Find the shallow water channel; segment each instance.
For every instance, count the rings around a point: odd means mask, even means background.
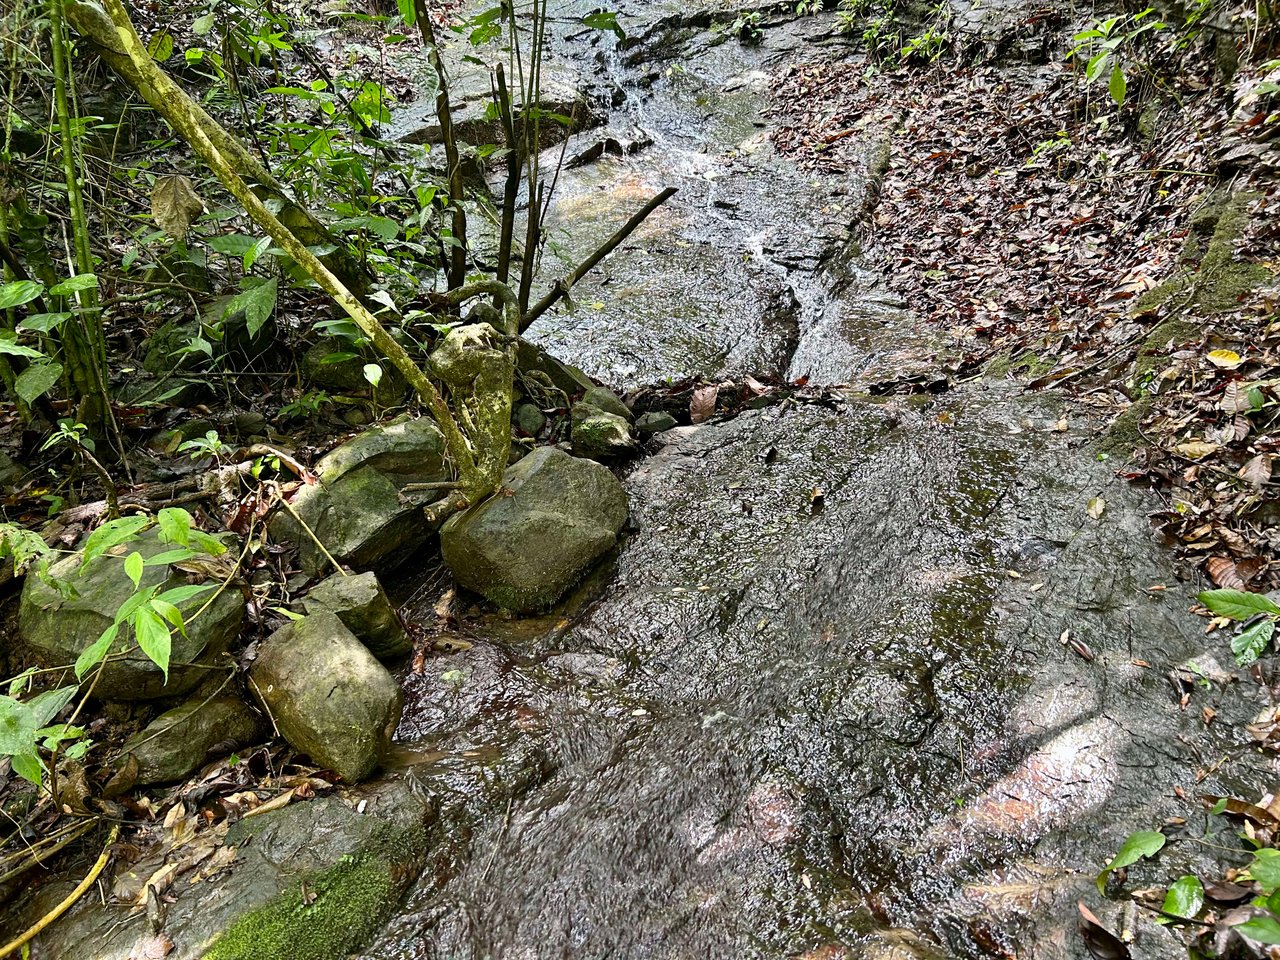
[[[768,140],[768,77],[796,63],[854,55],[824,15],[769,28],[761,46],[743,46],[725,27],[736,15],[713,6],[634,2],[619,11],[629,41],[563,39],[556,50],[587,93],[617,106],[569,145],[571,156],[604,136],[640,145],[564,171],[553,213],[554,238],[570,260],[595,246],[646,197],[670,184],[681,192],[575,292],[576,309],[539,320],[532,336],[560,358],[621,389],[695,376],[714,380],[767,373],[833,387],[821,401],[789,402],[665,434],[625,477],[633,508],[628,536],[611,565],[563,614],[469,631],[459,649],[407,678],[409,706],[400,736],[407,766],[429,791],[456,797],[447,843],[378,941],[362,955],[370,960],[421,958],[1088,957],[1075,929],[1075,899],[1094,897],[1093,877],[1128,833],[1195,810],[1174,795],[1229,791],[1204,767],[1238,746],[1229,727],[1200,722],[1201,705],[1246,717],[1263,704],[1252,687],[1208,684],[1183,711],[1165,674],[1193,655],[1210,676],[1228,656],[1187,613],[1191,596],[1148,531],[1149,501],[1091,453],[1085,424],[1072,422],[1054,397],[1024,397],[1013,383],[975,381],[936,398],[867,399],[869,383],[928,369],[933,337],[858,264],[856,240],[892,116],[867,123],[865,169],[840,178],[808,175],[775,154]],[[1148,924],[1134,956],[1175,956],[1179,948],[1165,931]],[[410,583],[408,616],[430,617],[440,582]],[[1108,503],[1101,520],[1086,515],[1085,503],[1101,495]],[[567,37],[580,10],[558,10]],[[1094,655],[1091,661],[1063,641],[1065,631]]]

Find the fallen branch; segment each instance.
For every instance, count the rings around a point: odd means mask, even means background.
[[[119,824],[113,824],[107,841],[98,859],[85,877],[69,895],[17,938],[0,949],[0,960],[9,956],[20,949],[58,919],[77,902],[94,883],[105,868],[110,856],[110,851],[119,834]]]
[[[524,331],[552,306],[569,293],[573,286],[577,283],[606,256],[612,252],[658,208],[678,192],[676,187],[668,187],[649,201],[600,247],[583,261],[578,266],[568,277],[561,280],[539,301],[531,307],[521,320],[520,331]]]

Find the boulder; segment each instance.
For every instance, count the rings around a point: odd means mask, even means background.
[[[547,417],[534,403],[522,403],[515,408],[514,422],[519,431],[526,436],[535,437],[539,435],[547,424]]]
[[[337,562],[363,570],[392,568],[425,542],[435,530],[423,516],[422,507],[438,499],[438,491],[400,495],[405,484],[449,481],[450,475],[444,460],[444,442],[438,429],[430,419],[402,419],[366,431],[326,455],[316,466],[317,484],[303,487],[291,506]],[[329,563],[320,549],[287,510],[278,510],[268,527],[274,539],[291,541],[298,546],[301,568],[310,576],[320,575]]]
[[[635,418],[632,411],[616,394],[604,387],[597,386],[589,389],[585,392],[580,402],[587,405],[592,406],[606,413],[621,417],[629,423],[634,422]]]
[[[571,408],[572,440],[574,453],[578,456],[593,459],[611,459],[628,455],[634,452],[635,444],[631,436],[630,425],[625,418],[580,401]]]
[[[401,716],[402,698],[400,688],[389,672],[332,612],[323,611],[287,624],[264,641],[250,670],[251,687],[282,734],[294,748],[353,783],[366,779],[384,759]]]
[[[335,575],[313,588],[304,600],[303,605],[307,613],[332,612],[379,660],[390,660],[411,652],[413,648],[400,619],[375,574],[369,572],[353,576]]]
[[[136,591],[124,568],[124,556],[136,549],[145,559],[174,548],[160,538],[159,527],[146,531],[121,554],[99,556],[82,566],[80,554],[67,557],[50,567],[50,578],[68,582],[75,592],[68,598],[40,577],[28,576],[22,594],[19,613],[19,634],[22,640],[49,665],[71,665],[112,623],[116,612]],[[161,670],[136,647],[106,661],[96,682],[95,695],[108,700],[142,700],[183,695],[209,676],[206,667],[220,657],[239,633],[246,605],[238,587],[214,593],[213,589],[177,605],[186,622],[185,631],[173,631],[168,684]],[[159,587],[163,591],[190,583],[189,575],[164,564],[143,569],[139,588]],[[132,640],[132,630],[127,626],[120,629],[121,640]],[[210,604],[199,617],[192,618],[206,603]],[[125,647],[118,640],[114,650]]]
[[[306,350],[301,360],[301,373],[306,382],[315,387],[341,394],[353,393],[367,395],[371,388],[364,369],[367,363],[373,362],[371,358],[353,354],[352,344],[338,337],[323,337]],[[377,364],[383,369],[376,394],[386,405],[404,394],[407,384],[402,374],[390,362],[384,361]]]
[[[265,731],[260,718],[245,702],[234,696],[220,696],[209,700],[199,697],[162,714],[124,744],[119,764],[131,756],[136,759],[138,766],[136,785],[143,786],[182,780],[205,763],[211,755],[223,755],[235,749],[255,742]]]
[[[574,395],[581,391],[590,389],[596,384],[581,370],[558,360],[541,347],[522,338],[517,345],[517,369],[524,374],[540,374],[553,387],[569,396]]]
[[[554,603],[612,547],[628,516],[627,499],[623,487],[608,469],[592,461],[575,458],[554,447],[541,447],[505,472],[503,493],[449,519],[441,533],[442,554],[458,583],[515,612],[540,610]]]
[[[679,423],[672,415],[664,411],[643,413],[635,421],[636,430],[644,438],[676,427]]]

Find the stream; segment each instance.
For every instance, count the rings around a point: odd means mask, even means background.
[[[668,431],[624,477],[633,508],[628,536],[610,566],[554,617],[468,628],[454,652],[405,677],[409,701],[399,738],[414,776],[442,802],[447,843],[365,958],[880,958],[1089,956],[1076,929],[1076,899],[1098,904],[1092,880],[1129,832],[1198,813],[1197,794],[1231,792],[1215,761],[1242,751],[1239,731],[1202,721],[1202,707],[1245,719],[1266,705],[1258,687],[1223,682],[1231,657],[1187,612],[1193,597],[1149,532],[1151,503],[1090,450],[1090,430],[1051,395],[1023,395],[1014,383],[977,381],[938,396],[867,400],[869,385],[930,370],[936,338],[859,263],[856,226],[870,208],[892,117],[867,118],[864,168],[842,177],[807,174],[776,154],[768,139],[769,77],[797,63],[855,56],[828,14],[770,25],[760,46],[738,43],[728,7],[632,1],[618,11],[628,42],[582,32],[575,7],[558,8],[560,69],[610,109],[599,126],[572,138],[569,157],[611,138],[616,151],[563,171],[551,216],[552,245],[570,261],[592,249],[642,200],[668,185],[680,192],[574,292],[576,309],[543,317],[530,335],[558,357],[623,390],[698,376],[708,382],[767,374],[830,388],[821,399],[764,406],[726,421]],[[406,585],[407,617],[429,619],[446,583],[437,573]],[[1169,957],[1182,949],[1168,932],[1147,922],[1134,957]],[[1184,709],[1169,672],[1192,659],[1202,681]],[[1186,843],[1167,862],[1193,866],[1199,853]],[[1107,502],[1099,520],[1085,512],[1093,497]]]

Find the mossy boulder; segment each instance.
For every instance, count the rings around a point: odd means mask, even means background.
[[[664,411],[652,411],[640,415],[636,420],[635,426],[638,433],[643,437],[648,437],[673,428],[677,426],[678,422],[675,417]]]
[[[627,419],[587,403],[581,402],[574,405],[571,410],[571,436],[574,453],[578,456],[598,460],[610,460],[630,455],[637,448],[631,434],[631,427]]]
[[[353,353],[351,344],[337,337],[325,337],[317,341],[304,353],[301,364],[301,374],[308,384],[331,392],[345,394],[369,394],[372,387],[365,373],[365,366],[374,360],[368,357]],[[387,406],[404,396],[407,386],[403,375],[387,361],[378,363],[382,370],[375,396]]]
[[[353,576],[335,575],[313,588],[302,603],[308,613],[327,611],[336,615],[351,632],[380,660],[391,660],[409,653],[413,648],[400,619],[375,574],[369,572]]]
[[[322,611],[284,625],[263,643],[250,670],[251,687],[278,729],[295,749],[310,756],[316,763],[334,770],[350,784],[366,779],[384,759],[401,716],[402,698],[400,688],[388,671],[333,613]]]
[[[633,412],[616,394],[604,387],[597,386],[586,390],[580,402],[594,407],[606,413],[621,417],[632,424],[635,418]]]
[[[573,457],[554,447],[541,447],[505,471],[502,493],[448,520],[441,532],[442,554],[458,583],[513,611],[536,611],[551,605],[582,577],[600,557],[613,547],[628,515],[627,497],[621,484],[608,469],[591,461]]]
[[[80,553],[67,557],[50,567],[50,578],[68,583],[73,594],[68,597],[40,577],[28,576],[22,593],[19,614],[19,632],[22,642],[51,666],[70,665],[112,625],[116,613],[136,591],[124,567],[124,557],[135,550],[147,559],[174,548],[161,539],[158,527],[146,531],[119,555],[101,555],[82,565]],[[185,631],[173,631],[168,683],[160,669],[135,646],[105,661],[95,687],[95,695],[108,700],[144,700],[183,695],[209,676],[207,667],[220,657],[238,635],[245,612],[245,602],[238,588],[220,589],[218,581],[210,577],[210,590],[177,605],[186,622]],[[162,591],[191,583],[190,575],[165,564],[143,568],[139,589],[157,587]],[[130,627],[122,626],[116,651],[133,638]]]
[[[142,786],[181,780],[205,763],[210,756],[226,754],[237,748],[253,743],[266,732],[262,719],[242,700],[233,696],[219,696],[211,699],[198,697],[157,717],[143,730],[125,743],[119,763],[125,764],[131,756],[138,765],[136,784]]]
[[[445,463],[443,439],[436,425],[428,419],[403,419],[368,430],[329,453],[316,466],[317,484],[302,487],[291,507],[310,529],[309,535],[288,510],[278,510],[268,526],[273,538],[297,544],[302,569],[313,577],[323,572],[329,564],[315,539],[340,563],[362,570],[384,570],[396,566],[435,532],[424,516],[421,508],[438,498],[438,492],[401,494],[406,484],[447,481],[451,475]]]

